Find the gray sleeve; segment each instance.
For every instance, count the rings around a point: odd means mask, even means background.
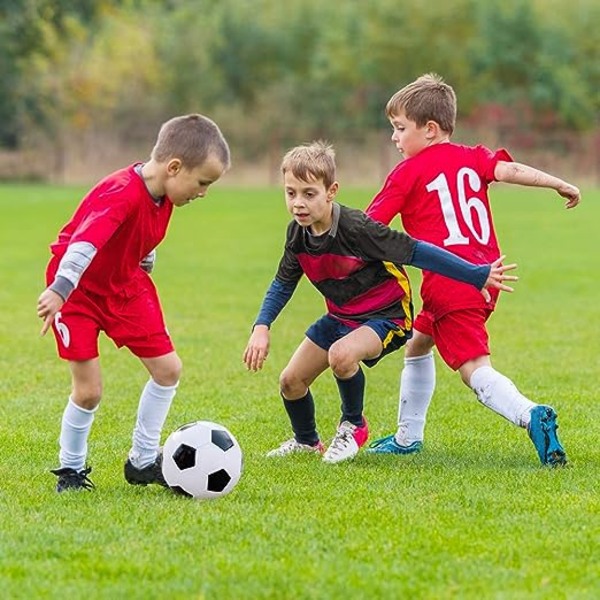
[[[48,288],[59,294],[66,301],[68,297],[77,286],[83,274],[93,259],[97,252],[96,247],[88,242],[75,242],[69,246],[65,254],[61,260],[53,283]]]

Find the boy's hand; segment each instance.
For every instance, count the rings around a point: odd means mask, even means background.
[[[50,327],[55,316],[65,302],[59,294],[47,288],[40,296],[37,303],[37,313],[38,317],[44,319],[44,323],[40,333],[41,336],[44,336]]]
[[[505,259],[506,255],[502,255],[491,264],[490,272],[481,292],[487,302],[491,302],[491,296],[486,288],[493,287],[506,292],[513,292],[514,289],[504,284],[503,281],[518,281],[518,277],[513,275],[504,275],[505,272],[517,268],[515,263],[507,265],[501,265],[502,261]]]
[[[556,190],[561,196],[567,199],[564,206],[568,209],[572,208],[578,205],[581,199],[580,191],[577,187],[563,181],[562,183]]]
[[[246,365],[247,369],[253,371],[257,371],[261,369],[268,355],[270,344],[270,333],[269,328],[265,325],[256,325],[251,335],[243,355],[243,361]]]

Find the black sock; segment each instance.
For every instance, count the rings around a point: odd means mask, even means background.
[[[340,396],[342,401],[341,406],[342,416],[341,421],[348,421],[360,428],[364,424],[363,419],[364,396],[365,386],[365,378],[363,372],[359,365],[358,371],[351,377],[347,379],[342,379],[335,377],[339,390]]]
[[[319,441],[319,437],[316,429],[315,414],[315,405],[310,390],[308,390],[305,396],[297,400],[288,400],[282,396],[284,406],[288,414],[292,427],[296,441],[303,444],[316,445]]]

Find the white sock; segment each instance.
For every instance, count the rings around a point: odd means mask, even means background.
[[[61,468],[71,468],[79,471],[84,469],[87,455],[87,441],[97,407],[91,410],[85,409],[76,405],[70,396],[66,407],[63,414],[59,441],[60,447],[59,458]]]
[[[470,385],[481,403],[513,423],[521,427],[527,427],[530,420],[530,411],[537,405],[521,394],[512,381],[491,367],[484,366],[475,370],[471,376]]]
[[[413,442],[423,440],[427,411],[435,389],[435,364],[433,353],[429,351],[428,355],[405,358],[400,380],[400,392],[398,418],[398,428],[395,438],[400,445],[408,445]]]
[[[145,386],[140,398],[137,415],[137,419],[132,438],[132,447],[129,454],[129,458],[135,467],[142,468],[154,462],[158,454],[161,432],[175,394],[178,383],[172,386],[161,386],[151,378]]]

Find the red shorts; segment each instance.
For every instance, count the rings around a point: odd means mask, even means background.
[[[103,331],[113,340],[117,347],[125,346],[136,356],[142,358],[152,358],[173,352],[174,347],[165,325],[163,314],[155,287],[151,278],[139,278],[124,294],[102,296],[75,289],[61,309],[55,316],[53,327],[59,356],[65,360],[80,361],[93,359],[99,355],[98,348],[99,331]],[[52,262],[47,273],[48,280],[53,281]]]
[[[486,327],[486,322],[493,310],[478,308],[468,308],[447,313],[435,321],[433,315],[426,311],[421,311],[417,316],[414,323],[414,329],[432,337],[440,355],[446,364],[454,370],[458,369],[467,361],[490,354],[489,345],[489,338]]]

